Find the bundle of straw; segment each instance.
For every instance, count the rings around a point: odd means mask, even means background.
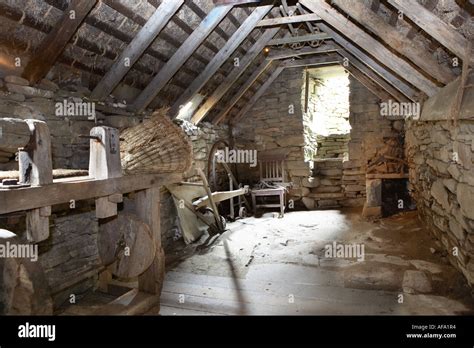
[[[167,115],[168,109],[162,108],[154,112],[150,118],[145,120],[140,124],[126,129],[121,132],[121,139],[120,147],[122,167],[124,174],[149,174],[181,172],[185,172],[190,168],[192,161],[192,146],[188,138],[181,128],[172,122]]]

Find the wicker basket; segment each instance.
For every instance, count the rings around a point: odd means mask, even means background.
[[[153,113],[151,117],[139,125],[125,129],[121,133],[121,139],[120,147],[122,167],[124,174],[149,174],[181,172],[185,172],[190,168],[192,161],[192,146],[188,138],[181,128],[172,122],[167,116],[167,109],[159,109]]]

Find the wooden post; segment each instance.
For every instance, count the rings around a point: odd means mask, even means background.
[[[139,286],[139,290],[158,295],[160,295],[163,284],[165,269],[165,255],[161,245],[160,212],[160,187],[154,187],[152,188],[137,192],[136,197],[136,208],[137,214],[142,220],[148,224],[152,232],[152,238],[156,248],[155,258],[151,266],[144,273],[140,275],[138,280]]]
[[[41,186],[50,184],[53,182],[50,132],[46,123],[38,120],[26,120],[30,133],[30,140],[26,146],[19,150],[19,182],[23,184],[29,184],[32,186]],[[49,238],[49,217],[51,214],[51,206],[47,206],[27,211],[26,216],[26,222],[27,240],[31,242],[39,242]]]
[[[102,126],[92,128],[90,132],[91,139],[90,144],[89,176],[99,179],[107,179],[121,177],[122,175],[120,156],[120,152],[119,133],[117,129],[109,127]],[[112,194],[114,195],[96,198],[96,218],[106,218],[117,215],[117,203],[122,201],[122,194]]]

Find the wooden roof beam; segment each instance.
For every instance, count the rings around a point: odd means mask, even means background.
[[[361,63],[358,59],[346,51],[342,50],[338,52],[342,57],[347,58],[347,64],[340,64],[348,70],[349,66],[353,66],[356,68],[370,79],[377,84],[388,93],[400,102],[411,102],[408,98],[386,81],[365,65]]]
[[[140,30],[129,45],[125,48],[116,60],[108,72],[94,89],[91,95],[92,99],[100,100],[109,95],[145,51],[151,44],[172,17],[183,4],[184,0],[163,0],[163,1],[146,23]]]
[[[272,60],[264,60],[255,70],[252,74],[238,90],[232,98],[224,107],[216,117],[214,118],[213,123],[218,124],[224,120],[227,115],[236,104],[251,87],[254,82],[269,68],[272,63]]]
[[[82,1],[72,1],[61,17],[58,22],[39,45],[34,55],[25,68],[23,73],[23,77],[29,80],[32,84],[37,82],[46,75],[55,63],[81,24],[88,14],[96,4],[96,0],[86,0]]]
[[[351,75],[381,100],[387,100],[392,99],[390,94],[388,93],[368,77],[361,72],[354,66],[347,66],[349,67],[345,67]]]
[[[246,55],[240,60],[238,66],[233,69],[222,83],[218,86],[214,92],[205,102],[192,117],[191,122],[198,124],[219,101],[227,92],[257,56],[261,53],[265,46],[276,34],[279,30],[279,28],[273,28],[264,32],[252,47],[248,50]]]
[[[333,0],[332,3],[342,10],[355,20],[367,28],[395,50],[410,60],[424,71],[444,84],[447,84],[456,77],[451,70],[438,63],[429,52],[424,51],[421,47],[416,46],[413,41],[409,40],[397,30],[384,21],[381,17],[372,12],[369,7],[362,2],[358,1],[347,2],[347,0]]]
[[[209,80],[240,45],[252,31],[257,23],[270,11],[273,5],[268,5],[264,6],[258,7],[251,14],[234,33],[231,37],[196,79],[191,84],[187,90],[181,95],[171,108],[170,113],[173,117],[177,116],[181,105],[184,105],[190,101]]]
[[[152,101],[165,86],[168,82],[190,57],[193,53],[222,20],[227,14],[231,10],[232,6],[219,6],[212,9],[206,17],[174,54],[170,59],[154,77],[147,87],[142,91],[133,104],[129,109],[139,112],[143,111]]]
[[[352,54],[371,69],[390,83],[394,87],[400,91],[412,101],[418,101],[420,94],[410,85],[395,76],[382,65],[341,35],[324,23],[320,23],[319,28],[330,35],[336,42],[339,45]]]
[[[236,124],[253,106],[263,95],[265,92],[273,82],[281,73],[285,68],[285,67],[281,65],[276,67],[276,68],[264,83],[260,87],[257,91],[252,97],[234,118],[230,121],[232,124]]]
[[[424,92],[429,96],[436,94],[439,89],[434,83],[426,78],[422,74],[401,58],[394,54],[379,42],[354,24],[346,19],[345,16],[340,13],[323,0],[300,0],[300,3],[307,8],[316,13],[327,23],[332,26],[346,36],[351,38],[352,41],[368,52],[391,69],[418,88]]]
[[[108,35],[118,40],[128,44],[133,41],[133,37],[115,28],[111,25],[92,16],[87,16],[85,19],[85,23],[94,27]],[[147,54],[161,62],[166,62],[169,58],[160,52],[150,47],[144,52]],[[48,4],[60,10],[65,11],[67,7],[67,0],[43,0]],[[182,71],[193,78],[197,73],[186,67],[183,67]]]
[[[409,18],[418,26],[432,37],[462,60],[462,58],[466,56],[466,49],[468,46],[468,40],[461,34],[456,31],[442,20],[416,1],[388,0],[389,3],[397,9],[405,16]],[[470,53],[470,64],[474,65],[474,56]]]

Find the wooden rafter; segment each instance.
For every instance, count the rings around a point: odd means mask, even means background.
[[[276,34],[279,30],[279,28],[272,28],[264,32],[253,46],[248,50],[246,55],[240,60],[238,66],[233,69],[222,83],[218,86],[214,92],[198,110],[193,116],[191,120],[194,124],[199,123],[227,92],[251,63],[262,51],[265,46]]]
[[[206,17],[169,60],[137,98],[131,108],[133,110],[140,112],[144,110],[165,86],[168,81],[174,76],[179,69],[189,58],[200,45],[222,20],[232,8],[232,6],[220,6],[212,9]]]
[[[31,83],[35,83],[45,76],[55,63],[81,24],[88,14],[96,4],[96,0],[85,0],[81,1],[72,1],[63,14],[57,23],[40,44],[34,55],[25,68],[23,75]]]
[[[420,95],[415,89],[408,84],[391,73],[383,66],[344,37],[324,23],[319,24],[319,28],[330,35],[337,43],[347,51],[355,56],[362,62],[387,81],[394,87],[400,91],[412,101],[416,101],[419,99]]]
[[[333,0],[332,3],[336,5],[355,20],[367,28],[395,50],[410,60],[419,67],[445,85],[456,78],[451,70],[441,65],[433,58],[431,54],[425,51],[411,40],[409,40],[395,28],[386,23],[382,18],[371,11],[369,7],[362,2],[358,1],[348,2],[344,0]]]
[[[438,17],[416,1],[388,0],[389,3],[400,11],[422,29],[441,44],[461,59],[464,57],[464,51],[468,44],[468,40],[463,36],[452,28]],[[470,61],[470,65],[474,64],[474,58],[471,54]]]
[[[372,70],[361,62],[355,57],[346,51],[341,50],[337,52],[343,57],[347,58],[347,65],[341,64],[344,68],[349,68],[351,65],[361,72],[387,92],[400,102],[409,102],[410,100],[404,95],[390,84],[378,75]]]
[[[352,41],[368,52],[373,56],[405,79],[424,92],[429,96],[436,94],[439,89],[435,84],[424,76],[404,60],[393,53],[379,42],[354,24],[346,19],[345,17],[323,0],[300,0],[301,4],[317,14],[326,22],[335,28],[347,37],[350,37]]]
[[[346,67],[346,68],[350,74],[370,91],[377,96],[381,100],[387,100],[391,99],[391,95],[389,94],[378,85],[372,80],[361,72],[354,66],[348,66],[350,67]]]
[[[231,121],[232,125],[238,122],[252,107],[265,92],[268,88],[273,82],[281,73],[285,68],[285,67],[281,65],[276,67],[276,68],[264,83],[260,87],[257,91],[252,97],[249,101]]]
[[[252,74],[238,90],[234,95],[230,101],[225,105],[221,112],[217,115],[213,121],[214,124],[218,124],[224,120],[227,115],[244,94],[245,94],[256,80],[261,76],[264,71],[268,69],[273,62],[270,60],[264,60],[255,70]]]
[[[252,31],[257,23],[270,11],[273,5],[267,5],[265,6],[257,7],[252,13],[242,24],[211,61],[201,73],[191,84],[188,88],[178,99],[171,108],[170,113],[173,117],[177,116],[181,105],[184,105],[190,101],[209,80],[222,65],[240,45]]]
[[[180,7],[185,0],[164,0],[145,24],[140,30],[129,45],[123,50],[119,57],[108,72],[94,89],[91,96],[92,99],[102,99],[110,94],[117,85],[135,63],[139,59],[146,49],[153,41]]]

